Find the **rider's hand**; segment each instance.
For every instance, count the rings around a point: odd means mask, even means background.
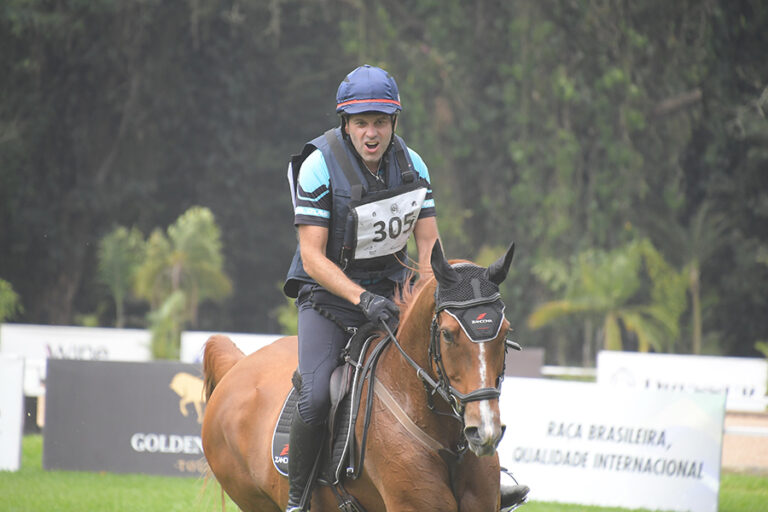
[[[374,294],[368,291],[364,291],[360,296],[360,301],[358,306],[369,320],[375,323],[382,321],[386,323],[394,333],[399,323],[399,308],[390,300],[382,296]]]

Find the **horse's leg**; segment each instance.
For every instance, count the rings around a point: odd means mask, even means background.
[[[402,472],[402,468],[394,469],[390,475],[384,475],[380,481],[383,500],[387,511],[410,512],[458,512],[457,504],[452,491],[444,478],[436,468],[415,474]]]
[[[452,477],[445,461],[434,451],[427,449],[413,439],[411,434],[381,406],[376,404],[373,411],[375,425],[372,421],[365,462],[365,471],[377,489],[386,511],[409,512],[499,512],[499,464],[497,455],[478,457],[469,451],[464,454],[460,462],[454,467]],[[381,510],[373,507],[370,512]]]
[[[279,512],[280,508],[259,487],[249,468],[247,453],[242,451],[241,444],[232,429],[238,423],[239,418],[235,417],[225,422],[220,421],[215,409],[220,404],[213,400],[206,414],[208,421],[204,422],[203,439],[207,460],[212,472],[221,486],[243,512]],[[235,410],[233,416],[238,416],[239,411]]]
[[[369,440],[365,462],[366,473],[377,489],[385,508],[374,508],[371,512],[381,510],[403,512],[458,512],[457,504],[449,483],[450,479],[447,468],[438,454],[425,451],[412,441],[407,432],[397,432],[401,425],[391,423],[384,426],[388,432],[385,437],[373,434]]]
[[[272,464],[271,445],[271,436],[284,400],[290,388],[290,374],[295,365],[295,345],[286,340],[274,343],[236,364],[216,386],[208,401],[204,415],[202,433],[204,450],[212,471],[226,492],[243,512],[279,512],[287,500],[287,480],[279,475]]]
[[[459,504],[458,508],[459,512],[497,512],[500,508],[499,494],[500,482],[500,471],[498,455],[478,457],[468,450],[463,457],[461,463],[457,466],[454,485]]]
[[[268,496],[260,489],[253,487],[246,487],[241,484],[249,478],[248,474],[239,468],[230,473],[229,477],[220,483],[235,504],[244,512],[280,512],[283,510]]]

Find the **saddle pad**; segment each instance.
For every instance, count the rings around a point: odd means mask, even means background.
[[[279,473],[284,476],[288,477],[288,461],[289,441],[290,427],[298,398],[298,393],[294,387],[291,391],[285,401],[273,434],[272,443],[272,458],[274,466]]]
[[[351,415],[351,399],[347,394],[338,408],[336,423],[337,427],[334,438],[331,458],[327,457],[327,450],[324,450],[320,480],[330,484],[338,482],[343,476],[345,468],[344,460],[348,452],[347,445],[349,441],[349,423]],[[298,398],[298,392],[293,387],[285,401],[277,422],[272,439],[272,455],[273,465],[280,474],[287,477],[288,473],[289,447],[290,427]]]

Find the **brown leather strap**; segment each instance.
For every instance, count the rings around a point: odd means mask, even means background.
[[[376,395],[390,412],[391,412],[402,426],[418,441],[428,449],[438,452],[443,452],[454,453],[421,429],[418,425],[415,424],[404,410],[400,406],[384,385],[377,379],[374,380],[374,391]]]

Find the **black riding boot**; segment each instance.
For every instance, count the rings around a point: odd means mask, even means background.
[[[525,502],[530,489],[525,485],[519,484],[512,474],[505,468],[502,467],[500,475],[501,483],[501,511],[504,512],[513,510]]]
[[[289,499],[286,512],[304,512],[299,507],[305,487],[309,484],[308,480],[319,451],[322,445],[322,439],[324,431],[324,426],[316,426],[305,423],[297,409],[295,409],[289,435],[289,455],[288,468],[290,485],[289,490]],[[309,510],[309,502],[306,509]]]
[[[524,502],[529,491],[529,487],[525,485],[501,485],[501,510],[509,509],[518,506]]]

